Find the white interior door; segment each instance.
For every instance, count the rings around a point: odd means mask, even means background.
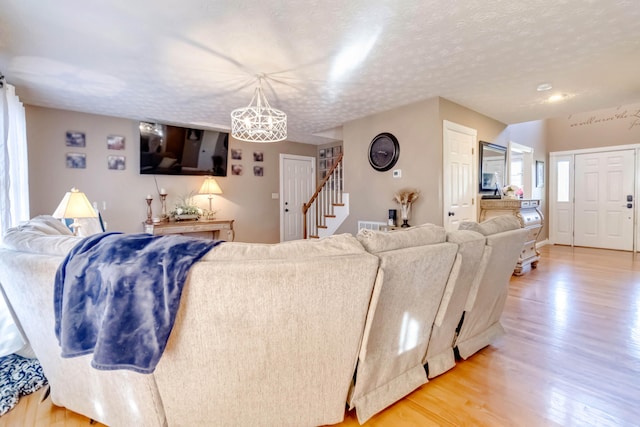
[[[478,143],[476,130],[447,121],[443,121],[443,203],[444,207],[443,220],[444,227],[448,231],[456,230],[460,222],[467,220],[476,221],[476,211],[475,200],[478,187],[476,165],[477,148]]]
[[[579,154],[575,156],[575,216],[574,245],[583,246],[612,249],[633,251],[633,229],[635,202],[633,199],[635,192],[634,172],[635,168],[635,150],[622,150],[618,151]]]
[[[315,190],[315,174],[314,170],[315,158],[311,157],[301,156],[286,154],[280,154],[280,235],[281,241],[297,240],[303,238],[303,219],[302,208],[303,204],[308,202]]]

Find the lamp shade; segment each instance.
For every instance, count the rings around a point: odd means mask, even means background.
[[[203,183],[199,190],[199,194],[222,194],[222,191],[214,177],[208,176]]]
[[[79,191],[78,189],[74,187],[68,192],[65,195],[52,216],[56,218],[84,218],[97,217],[96,212],[84,193]]]

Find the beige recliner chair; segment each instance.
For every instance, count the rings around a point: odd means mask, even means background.
[[[423,360],[433,325],[458,248],[456,244],[447,242],[445,229],[434,225],[426,225],[387,233],[362,229],[356,237],[364,247],[379,258],[379,270],[367,319],[354,382],[349,399],[350,409],[355,407],[359,423],[363,423],[375,414],[408,394],[428,381],[423,364]]]
[[[427,368],[428,378],[433,378],[449,370],[455,366],[454,344],[457,328],[465,308],[468,296],[482,260],[485,249],[486,238],[480,233],[468,230],[447,232],[447,241],[458,245],[458,253],[441,303],[437,313],[426,354],[423,361]]]
[[[469,222],[461,222],[459,229],[476,231],[486,236],[486,246],[482,262],[475,280],[468,295],[461,326],[454,344],[462,358],[466,359],[489,344],[496,338],[505,333],[500,320],[508,292],[508,288],[510,279],[528,233],[526,229],[521,228],[519,221],[514,216],[506,215],[487,220],[481,223]]]

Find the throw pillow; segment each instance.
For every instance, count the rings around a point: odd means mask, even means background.
[[[167,169],[170,168],[176,164],[177,160],[177,159],[166,157],[164,157],[158,166],[158,168],[163,168]]]

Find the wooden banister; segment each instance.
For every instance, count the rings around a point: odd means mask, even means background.
[[[325,176],[308,202],[302,205],[303,223],[303,239],[310,238],[309,231],[316,232],[312,237],[317,237],[317,229],[325,227],[325,218],[333,216],[333,207],[342,204],[342,167],[343,153],[340,153],[335,162]],[[313,215],[311,219],[309,217],[310,210]],[[316,209],[311,210],[312,206]]]

